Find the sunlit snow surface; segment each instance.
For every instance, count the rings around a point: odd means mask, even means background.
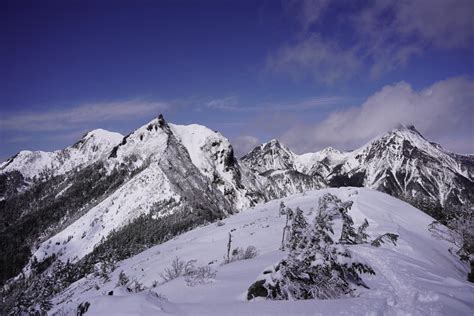
[[[461,263],[448,252],[449,245],[432,237],[427,228],[433,219],[415,208],[397,199],[373,190],[357,188],[319,190],[284,198],[285,203],[292,208],[301,207],[307,215],[311,208],[316,209],[318,198],[326,192],[331,192],[344,200],[351,199],[355,202],[350,212],[357,227],[366,217],[370,224],[368,232],[372,239],[381,233],[392,232],[400,235],[397,246],[385,244],[379,249],[368,245],[351,246],[351,250],[372,266],[376,272],[375,276],[363,276],[370,289],[358,289],[356,297],[336,300],[280,301],[246,301],[246,291],[264,269],[274,264],[286,254],[279,249],[284,218],[278,216],[279,199],[243,211],[224,220],[225,225],[219,226],[214,223],[191,231],[119,263],[109,282],[91,275],[73,284],[53,300],[55,306],[51,312],[73,313],[81,302],[88,301],[91,305],[86,315],[152,315],[156,314],[195,315],[468,315],[474,314],[474,286],[466,281],[467,266]],[[197,259],[197,265],[209,265],[218,271],[214,282],[193,287],[187,286],[182,276],[152,289],[153,280],[161,281],[160,275],[176,256],[184,260]],[[232,248],[255,245],[259,252],[257,258],[235,262],[221,266],[225,254],[228,234],[231,230],[233,238]],[[118,275],[122,270],[132,279],[136,279],[154,292],[164,295],[167,300],[156,297],[147,290],[137,294],[130,294],[123,288],[116,288]],[[106,295],[113,290],[114,296]]]

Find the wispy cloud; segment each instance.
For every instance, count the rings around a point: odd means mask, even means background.
[[[220,98],[209,101],[206,105],[208,108],[222,110],[220,111],[243,112],[277,111],[303,111],[318,108],[342,104],[349,101],[349,98],[340,96],[332,96],[312,97],[293,101],[283,102],[258,102],[251,106],[245,105],[235,96],[230,96],[228,97]]]
[[[229,96],[227,97],[214,99],[208,102],[206,105],[209,108],[223,110],[236,110],[239,108],[238,105],[238,100],[236,96]]]
[[[335,10],[330,10],[331,5],[340,6],[341,2],[322,0],[292,0],[289,6],[289,13],[294,15],[302,27],[294,41],[284,44],[275,51],[269,54],[266,61],[266,71],[288,75],[296,79],[311,78],[316,81],[329,84],[349,78],[365,69],[372,78],[376,78],[386,73],[404,66],[414,57],[423,55],[427,50],[435,48],[443,50],[460,49],[474,50],[474,2],[470,0],[416,0],[396,1],[378,0],[366,2],[351,10],[338,10],[336,16],[330,16],[340,32],[324,38],[324,28],[322,22],[330,13],[334,15]]]
[[[344,49],[333,41],[325,41],[316,35],[313,34],[299,39],[296,42],[285,45],[269,56],[266,61],[266,70],[273,73],[280,73],[289,75],[297,80],[309,77],[320,82],[331,84],[342,79],[346,79],[352,76],[360,67],[360,63],[353,49]]]
[[[170,104],[162,102],[154,102],[139,100],[127,100],[125,101],[110,102],[88,103],[82,104],[65,109],[61,109],[43,112],[16,113],[0,118],[0,130],[21,131],[43,131],[68,130],[76,128],[82,124],[100,122],[127,120],[134,118],[138,118],[153,115],[157,115],[161,111],[168,109]]]

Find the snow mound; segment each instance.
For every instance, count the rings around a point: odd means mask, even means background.
[[[51,311],[75,311],[79,304],[87,301],[91,304],[88,315],[118,314],[125,315],[167,314],[184,315],[220,315],[224,314],[247,315],[342,315],[466,315],[474,313],[474,286],[466,281],[467,267],[448,252],[449,244],[432,237],[427,226],[433,221],[431,217],[406,203],[382,193],[368,189],[357,188],[342,188],[312,191],[273,201],[247,209],[220,222],[202,226],[149,249],[118,264],[118,268],[110,276],[110,281],[91,275],[74,283],[65,291],[54,298],[55,308]],[[246,301],[246,291],[264,269],[274,264],[287,254],[279,250],[284,219],[278,215],[280,201],[294,209],[299,206],[310,220],[313,216],[320,196],[328,192],[344,200],[354,200],[353,206],[349,211],[357,227],[367,218],[370,225],[367,230],[371,240],[382,233],[391,232],[400,235],[397,246],[385,244],[378,249],[367,244],[351,246],[351,251],[366,261],[376,272],[375,276],[362,276],[370,289],[358,289],[356,297],[335,300],[279,301]],[[176,256],[184,260],[196,260],[196,266],[208,266],[218,272],[212,282],[188,287],[183,276],[162,284],[160,276]],[[232,248],[255,246],[259,254],[254,258],[223,265],[229,231],[232,235]],[[138,294],[120,292],[116,286],[119,273],[123,270],[130,279],[140,282],[152,291],[168,299],[158,298],[146,291]],[[113,297],[106,294],[111,291],[117,292]]]

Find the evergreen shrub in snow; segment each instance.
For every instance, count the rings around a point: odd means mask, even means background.
[[[247,297],[249,300],[259,296],[276,300],[322,299],[339,298],[353,293],[356,286],[362,286],[367,287],[360,276],[361,273],[375,274],[374,269],[352,254],[350,250],[342,243],[336,244],[333,239],[333,218],[342,216],[344,224],[344,212],[353,204],[349,202],[343,202],[333,195],[327,194],[320,198],[318,212],[312,225],[308,225],[301,210],[297,209],[292,223],[290,227],[290,234],[288,245],[289,252],[287,257],[279,262],[273,267],[263,272],[264,279],[256,282],[249,288]],[[347,238],[341,240],[355,240],[357,235],[348,223],[350,227],[346,227]]]
[[[474,207],[469,204],[467,206],[461,207],[454,213],[449,214],[444,222],[436,221],[430,224],[429,229],[433,236],[439,239],[448,241],[452,246],[449,250],[451,253],[457,256],[463,261],[467,261],[470,268],[470,272],[468,275],[468,281],[474,282]]]
[[[125,274],[123,270],[119,273],[119,280],[118,278],[117,286],[125,286],[129,283],[129,279],[126,274]]]

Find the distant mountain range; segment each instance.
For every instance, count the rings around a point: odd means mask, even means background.
[[[374,139],[360,148],[350,152],[343,152],[329,147],[318,152],[297,155],[276,140],[258,146],[242,158],[241,162],[256,173],[268,177],[286,178],[286,182],[309,177],[320,185],[329,187],[352,186],[373,188],[404,200],[423,210],[435,218],[442,219],[446,214],[474,201],[474,156],[455,154],[445,150],[439,145],[428,141],[412,126],[400,126]]]
[[[92,263],[99,258],[123,259],[199,225],[216,220],[257,204],[296,193],[325,187],[356,186],[372,188],[390,194],[414,205],[437,219],[442,219],[459,207],[465,207],[474,201],[474,157],[451,153],[428,141],[413,126],[401,126],[371,141],[357,150],[344,152],[329,148],[313,153],[298,155],[276,140],[260,145],[240,159],[236,158],[228,140],[219,133],[199,125],[180,126],[169,123],[160,116],[126,136],[102,130],[91,131],[71,147],[56,152],[39,152],[23,151],[0,164],[0,283],[22,272],[28,275],[35,263],[59,259],[64,262]]]

